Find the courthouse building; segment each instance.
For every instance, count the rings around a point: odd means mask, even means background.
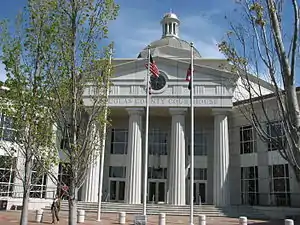
[[[201,46],[194,52],[194,74],[195,140],[194,203],[213,204],[218,206],[239,205],[243,204],[254,205],[299,206],[299,187],[292,170],[286,161],[282,159],[274,147],[260,140],[250,123],[240,112],[239,107],[244,107],[242,101],[248,93],[242,91],[240,78],[223,69],[227,62],[223,59],[209,59],[201,57]],[[152,92],[150,99],[148,177],[148,202],[181,205],[189,204],[190,129],[190,92],[185,78],[190,62],[190,43],[180,38],[180,21],[174,13],[166,13],[161,21],[162,36],[151,43],[151,53],[161,73],[158,78],[151,77]],[[148,51],[146,47],[135,58],[125,59],[113,59],[114,73],[109,99],[111,125],[107,133],[104,164],[103,201],[124,202],[130,204],[138,204],[142,202],[144,155],[146,83],[147,71],[145,65]],[[81,189],[80,200],[88,202],[96,202],[98,197],[100,162],[96,162],[89,171],[86,182]],[[0,173],[3,174],[0,179],[1,195],[13,198],[10,192],[15,188],[13,168],[0,163]],[[55,186],[47,176],[36,185],[41,194],[31,197],[42,199],[48,196],[45,191],[55,190]],[[262,90],[266,94],[272,93],[272,87],[269,83],[259,80]],[[271,97],[265,99],[269,107],[276,106],[276,100]],[[9,124],[2,121],[2,131],[9,130]],[[273,126],[278,126],[275,120],[273,124],[265,124],[266,130]],[[57,175],[64,178],[64,173],[59,166]],[[258,80],[253,77],[250,81],[255,85]],[[86,93],[86,104],[90,93]]]

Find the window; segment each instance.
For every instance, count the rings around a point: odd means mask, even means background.
[[[253,127],[251,126],[242,126],[244,127],[240,127],[240,154],[247,154],[251,153],[256,152],[256,142]]]
[[[208,134],[205,132],[203,131],[199,132],[199,131],[194,133],[194,155],[199,156],[205,156],[207,155],[208,141]],[[190,155],[190,139],[189,137],[188,150],[188,155]]]
[[[14,183],[15,173],[16,158],[12,158],[8,156],[0,156],[0,196],[12,196]]]
[[[258,180],[258,168],[257,166],[253,166],[251,167],[242,167],[241,170],[241,200],[242,204],[257,205],[259,204],[259,199]]]
[[[285,141],[283,125],[281,122],[272,122],[267,125],[267,130],[268,134],[270,137],[268,144],[268,151],[273,151],[280,150],[283,148],[285,148]]]
[[[205,180],[203,181],[207,180],[207,168],[194,168],[194,179],[197,180]],[[190,169],[188,172],[188,179],[190,179]]]
[[[37,163],[35,162],[33,162],[33,166],[31,174],[31,185],[30,194],[30,198],[45,198],[46,196],[46,195],[47,175],[39,168]]]
[[[167,179],[167,168],[159,168],[149,167],[148,170],[148,179]]]
[[[126,167],[118,167],[110,166],[109,169],[109,177],[112,178],[126,178]]]
[[[58,182],[57,192],[59,196],[65,200],[67,200],[67,195],[63,194],[62,191],[63,193],[62,187],[65,186],[70,186],[70,173],[69,164],[67,163],[59,163],[58,178],[59,184]]]
[[[290,192],[289,175],[289,171],[288,164],[282,164],[280,165],[275,165],[269,166],[269,175],[270,179],[269,183],[270,189],[270,197],[271,201],[270,203],[271,205],[280,206],[290,206]]]
[[[15,137],[15,129],[13,129],[13,122],[12,118],[10,118],[2,114],[0,114],[0,140],[10,141],[14,141]]]
[[[149,144],[148,146],[150,155],[167,155],[167,141],[168,133],[160,130],[158,129],[152,129],[149,133]]]
[[[127,154],[127,150],[128,134],[128,130],[126,129],[112,129],[111,146],[111,154]]]

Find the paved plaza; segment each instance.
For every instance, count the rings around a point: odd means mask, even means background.
[[[97,225],[95,224],[107,225],[118,224],[118,214],[113,213],[109,214],[102,214],[102,222],[96,222],[96,213],[91,213],[86,215],[86,221],[81,225]],[[18,211],[0,211],[0,225],[15,225],[19,224],[20,212]],[[238,219],[232,218],[207,218],[207,225],[239,225]],[[184,224],[189,225],[189,220],[188,216],[167,216],[166,224],[170,225],[173,224]],[[284,225],[284,221],[261,221],[249,220],[247,224],[256,225]],[[51,224],[51,217],[50,212],[45,212],[42,224]],[[149,217],[148,225],[158,225],[158,216],[154,215]],[[29,217],[29,225],[37,224],[35,221],[35,212],[31,211]],[[62,213],[61,218],[60,225],[67,225],[67,213]],[[133,224],[134,216],[129,214],[126,218],[126,224],[128,225]],[[197,225],[199,224],[197,218],[195,218],[194,224]]]

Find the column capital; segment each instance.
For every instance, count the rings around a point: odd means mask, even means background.
[[[142,108],[126,108],[126,112],[127,111],[129,115],[137,115],[135,114],[140,115],[144,112],[144,109]]]
[[[216,116],[218,115],[222,115],[226,116],[231,115],[229,114],[233,111],[232,110],[231,108],[213,108],[212,111],[212,115]]]
[[[187,108],[169,108],[169,111],[172,116],[175,115],[183,115],[187,112]]]

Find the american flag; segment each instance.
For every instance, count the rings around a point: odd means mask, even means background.
[[[158,68],[154,60],[153,59],[151,53],[150,56],[150,71],[152,74],[153,75],[157,77],[158,77],[160,73]],[[148,69],[148,64],[146,64],[146,68]]]

